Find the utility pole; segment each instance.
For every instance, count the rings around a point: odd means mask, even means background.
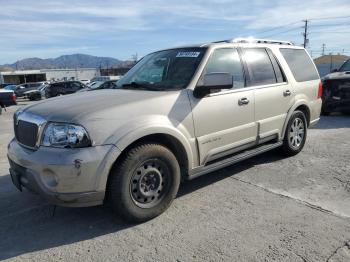
[[[308,35],[308,21],[307,19],[302,21],[305,22],[304,31],[303,35],[304,39],[303,47],[306,48],[307,45],[309,40],[307,37]]]
[[[325,53],[325,44],[323,42],[322,47],[322,55],[323,57],[325,55],[324,51]]]
[[[330,53],[330,68],[329,72],[331,72],[333,67],[333,55],[334,54]]]

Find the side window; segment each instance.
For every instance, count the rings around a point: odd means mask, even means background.
[[[243,57],[247,65],[249,74],[249,82],[250,86],[263,85],[274,84],[277,82],[273,66],[269,57],[265,49],[263,48],[248,48],[243,50]]]
[[[270,49],[266,49],[268,53],[274,69],[277,82],[277,83],[281,83],[286,81],[285,75],[284,74],[273,53]]]
[[[80,89],[81,89],[81,85],[77,82],[71,82],[70,84],[70,88],[72,91],[76,91]]]
[[[233,88],[241,88],[245,86],[245,80],[244,76],[243,69],[237,49],[227,48],[223,49],[216,49],[211,56],[204,70],[202,75],[210,73],[230,73],[233,77]]]
[[[108,87],[112,89],[117,88],[117,86],[116,81],[114,81],[110,83],[110,87]]]
[[[299,82],[314,80],[320,79],[317,71],[313,63],[308,55],[304,49],[281,48],[280,51],[285,59],[293,74],[296,81]]]
[[[59,84],[52,84],[50,90],[53,92],[58,92],[59,90],[59,86],[60,88]]]

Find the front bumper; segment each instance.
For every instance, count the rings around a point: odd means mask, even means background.
[[[336,98],[338,99],[333,98],[329,98],[323,102],[323,111],[329,112],[344,111],[349,111],[350,109],[350,99]]]
[[[105,187],[110,167],[119,151],[112,145],[99,146],[76,149],[66,149],[42,147],[35,151],[20,146],[15,139],[10,142],[8,149],[8,157],[10,165],[10,175],[15,186],[20,190],[24,187],[33,192],[37,193],[51,203],[63,206],[81,207],[82,206],[90,206],[102,204],[105,196]]]

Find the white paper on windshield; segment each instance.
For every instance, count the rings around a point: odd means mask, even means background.
[[[185,52],[181,51],[183,52],[178,52],[176,56],[177,57],[188,57],[195,58],[199,56],[200,52]]]

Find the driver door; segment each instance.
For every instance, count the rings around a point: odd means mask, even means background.
[[[250,89],[246,89],[246,83],[244,75],[244,71],[238,51],[233,48],[223,48],[214,50],[205,68],[199,81],[199,86],[203,78],[204,74],[213,73],[228,73],[232,75],[233,79],[233,85],[231,89],[225,90],[219,90],[204,97],[199,99],[191,96],[191,102],[194,121],[196,139],[197,139],[199,151],[200,165],[204,165],[210,162],[255,145],[257,137],[258,129],[254,117],[254,90]]]

